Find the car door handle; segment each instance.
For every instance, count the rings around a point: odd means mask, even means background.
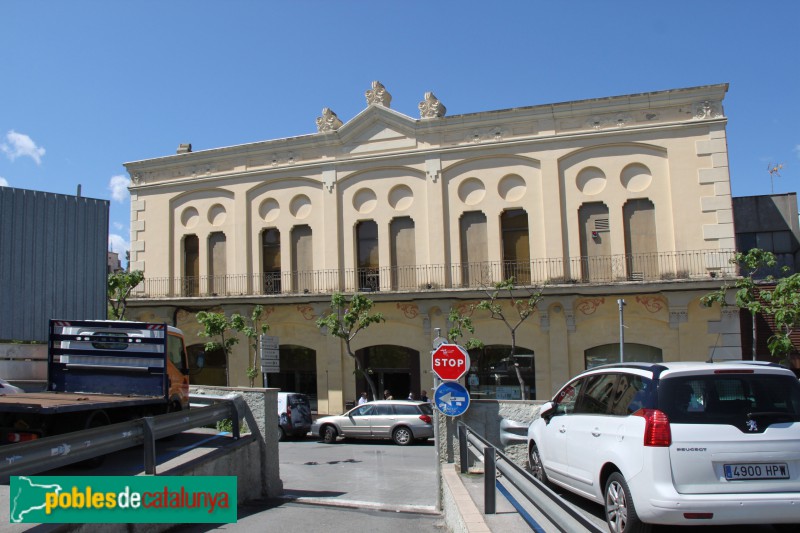
[[[561,426],[559,429],[560,434],[561,433],[565,433],[566,432],[566,428],[565,426]]]
[[[598,437],[602,434],[598,431],[598,428],[595,428],[594,431],[591,432],[592,436],[597,437]]]

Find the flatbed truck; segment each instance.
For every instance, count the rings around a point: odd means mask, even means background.
[[[46,391],[0,396],[0,444],[8,444],[30,440],[189,408],[189,369],[183,334],[180,330],[165,323],[154,323],[102,320],[50,320],[48,347],[48,378]]]

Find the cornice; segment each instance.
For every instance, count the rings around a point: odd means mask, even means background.
[[[416,164],[423,164],[425,160],[431,157],[450,155],[479,150],[485,151],[520,146],[531,145],[534,150],[536,145],[542,145],[557,142],[561,143],[593,138],[599,138],[632,134],[639,134],[643,131],[652,132],[663,132],[677,129],[707,127],[711,124],[727,124],[727,117],[700,121],[688,121],[668,124],[633,126],[622,129],[595,131],[582,131],[569,134],[560,133],[530,137],[484,142],[478,145],[466,144],[433,148],[411,150],[380,154],[335,156],[325,159],[303,163],[296,163],[289,166],[284,165],[271,168],[264,167],[230,172],[221,172],[204,176],[185,176],[172,180],[164,180],[136,183],[132,180],[130,189],[137,190],[175,186],[178,180],[182,183],[202,183],[212,181],[232,179],[246,179],[254,176],[319,173],[324,170],[335,169],[339,170],[344,166],[390,161],[411,156],[418,160]],[[172,165],[168,167],[161,166],[153,167],[162,170],[173,170],[188,166],[203,166],[201,162],[190,165]],[[218,158],[210,158],[203,162],[218,161]]]
[[[567,141],[588,136],[595,137],[623,132],[660,131],[669,128],[726,123],[721,104],[729,85],[720,84],[693,88],[594,99],[433,118],[415,119],[383,106],[370,105],[338,129],[300,136],[211,149],[125,163],[134,187],[210,177],[216,179],[262,173],[294,171],[322,166],[339,165],[355,161],[371,161],[415,155],[443,154],[497,145],[511,146],[521,143],[545,143],[554,140]],[[400,147],[355,154],[346,151],[370,125],[381,122],[416,141],[414,148]]]

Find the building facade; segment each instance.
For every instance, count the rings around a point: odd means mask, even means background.
[[[175,155],[125,164],[131,178],[131,269],[143,270],[146,278],[129,303],[130,319],[165,320],[183,328],[198,352],[205,341],[194,314],[202,309],[249,315],[255,304],[263,305],[271,334],[280,337],[281,373],[268,375],[268,385],[311,393],[321,413],[338,411],[364,389],[341,342],[316,327],[316,319],[328,311],[332,292],[366,292],[387,320],[362,331],[354,340],[380,389],[389,388],[397,398],[433,387],[429,358],[437,328],[447,332],[450,309],[470,314],[485,349],[472,354],[473,371],[467,381],[475,398],[548,398],[566,379],[589,366],[619,359],[620,323],[624,324],[625,360],[698,360],[742,357],[737,310],[701,307],[699,298],[736,273],[730,264],[735,242],[723,106],[726,84],[450,116],[434,94],[425,93],[417,119],[391,110],[391,94],[377,81],[366,92],[366,109],[345,123],[327,107],[316,121],[316,134],[199,151],[183,144]],[[516,331],[517,360],[526,375],[521,385],[509,358],[510,330],[472,305],[486,298],[491,284],[513,277],[521,292],[542,289],[544,297],[537,309]],[[248,343],[240,341],[230,358],[227,377],[231,385],[247,385]],[[195,378],[197,382],[220,380],[225,359],[207,354],[205,367]]]

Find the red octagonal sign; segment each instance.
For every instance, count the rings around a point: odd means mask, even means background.
[[[441,380],[450,380],[454,381],[460,379],[468,370],[470,366],[470,359],[466,350],[457,344],[442,344],[432,353],[432,370]]]

